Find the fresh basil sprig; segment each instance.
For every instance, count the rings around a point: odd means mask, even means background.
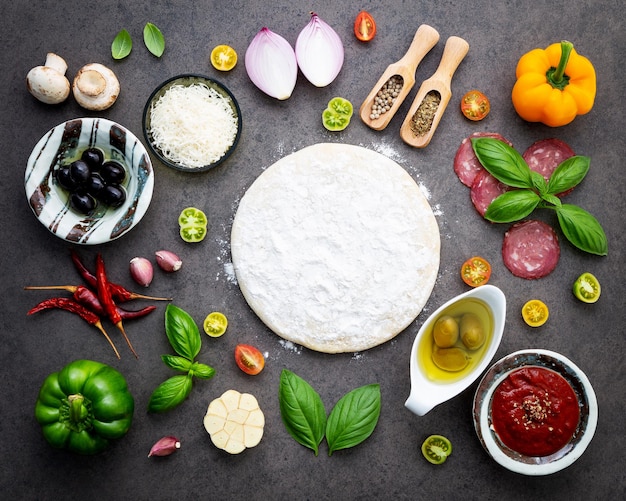
[[[334,451],[355,446],[367,439],[374,431],[380,414],[381,402],[380,388],[378,384],[371,384],[353,390],[342,397],[336,404],[327,418],[322,399],[309,383],[291,371],[283,369],[280,380],[279,391],[279,403],[282,420],[289,434],[300,444],[313,450],[317,457],[320,445],[325,435],[329,446],[328,455],[332,455]]]
[[[484,215],[487,220],[498,223],[506,223],[518,221],[530,215],[535,209],[544,208],[555,210],[562,231],[568,241],[581,250],[595,255],[607,255],[608,251],[607,237],[602,227],[595,217],[580,207],[570,204],[563,204],[557,195],[574,187],[582,181],[588,172],[590,164],[590,157],[574,156],[564,161],[555,170],[547,183],[540,173],[532,171],[521,155],[513,148],[504,142],[491,138],[473,138],[472,143],[475,154],[483,167],[499,181],[508,186],[516,189],[508,191],[496,198],[489,206]]]
[[[165,365],[184,374],[171,377],[159,385],[152,394],[148,406],[148,412],[163,412],[171,409],[182,403],[190,394],[194,377],[205,379],[211,379],[216,372],[211,366],[194,361],[201,348],[201,338],[198,327],[190,315],[179,307],[169,304],[165,312],[165,326],[166,334],[171,346],[178,355],[162,355],[162,359]]]

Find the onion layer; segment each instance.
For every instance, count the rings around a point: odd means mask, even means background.
[[[298,66],[294,51],[288,41],[264,26],[252,40],[245,54],[245,67],[251,81],[264,93],[279,100],[287,100],[291,95],[296,83]]]
[[[333,81],[341,70],[344,60],[344,48],[340,38],[333,28],[321,19],[316,13],[312,12],[310,21],[303,29],[296,40],[295,51],[298,65],[303,74],[312,84],[318,87],[325,87]]]

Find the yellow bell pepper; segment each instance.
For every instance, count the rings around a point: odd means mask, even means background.
[[[516,68],[517,80],[512,91],[512,99],[514,107],[519,116],[528,122],[540,122],[551,127],[558,127],[572,122],[576,116],[588,113],[593,105],[596,92],[596,74],[593,66],[587,58],[576,53],[572,43],[565,41],[551,45],[545,49],[534,49],[521,57]]]

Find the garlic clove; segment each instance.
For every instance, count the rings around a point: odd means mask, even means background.
[[[180,441],[174,436],[166,436],[157,441],[152,447],[147,457],[158,456],[167,456],[173,454],[176,450],[180,449],[181,445]]]
[[[177,255],[170,251],[164,250],[160,250],[155,253],[157,265],[165,272],[174,272],[179,270],[182,266],[182,261]]]
[[[130,273],[132,278],[141,286],[148,287],[152,281],[154,273],[152,264],[148,259],[141,257],[136,257],[130,260]]]

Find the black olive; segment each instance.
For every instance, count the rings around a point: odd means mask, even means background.
[[[90,195],[86,193],[77,192],[73,192],[70,196],[70,204],[73,209],[79,212],[87,215],[94,210],[96,206],[96,202],[94,198]]]
[[[86,162],[92,171],[98,171],[101,167],[104,161],[104,154],[100,149],[93,147],[84,150],[81,156],[81,159]]]
[[[97,197],[98,193],[104,188],[105,184],[101,176],[97,173],[92,173],[90,177],[85,184],[84,189],[90,194]]]
[[[101,168],[100,173],[104,181],[108,184],[120,184],[125,179],[126,175],[126,171],[123,165],[115,161],[108,161],[103,164]]]
[[[87,163],[81,160],[76,160],[70,164],[69,171],[70,177],[77,187],[87,182],[91,174],[91,171]]]
[[[70,175],[70,169],[69,165],[65,165],[60,167],[55,173],[56,179],[60,186],[66,190],[70,191],[76,188],[76,183],[72,179]]]
[[[103,189],[98,193],[98,199],[107,205],[115,208],[120,207],[124,203],[126,199],[126,195],[125,190],[121,187],[117,185],[105,185]]]

